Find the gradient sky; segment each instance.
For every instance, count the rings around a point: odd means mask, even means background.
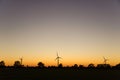
[[[20,57],[23,57],[23,64],[26,65],[30,65],[35,66],[40,61],[44,62],[46,66],[47,65],[56,65],[56,60],[55,62],[56,55],[56,51],[58,51],[60,57],[62,57],[61,62],[64,65],[72,65],[76,63],[79,64],[87,65],[90,63],[98,64],[99,63],[103,63],[103,56],[109,59],[108,63],[114,65],[120,62],[120,0],[0,0],[0,60],[4,60],[7,66],[8,65],[13,65],[13,64],[15,60],[19,60]]]

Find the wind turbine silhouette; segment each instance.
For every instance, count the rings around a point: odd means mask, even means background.
[[[55,60],[57,60],[57,66],[59,66],[59,59],[63,59],[62,58],[58,56],[58,52],[57,51],[57,56]]]
[[[23,58],[24,57],[21,57],[20,59],[20,63],[22,66]]]
[[[103,56],[104,62],[104,64],[107,64],[105,63],[109,60],[107,59],[104,57]]]

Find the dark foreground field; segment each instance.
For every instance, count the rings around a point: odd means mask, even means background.
[[[120,80],[120,70],[112,69],[62,69],[64,68],[60,69],[58,68],[52,69],[54,68],[45,69],[47,68],[42,69],[36,68],[0,68],[0,80]]]

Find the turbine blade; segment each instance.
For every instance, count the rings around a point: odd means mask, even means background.
[[[55,60],[59,59],[58,58],[57,56]]]
[[[56,57],[55,62],[57,59]]]
[[[103,59],[106,60],[104,56],[103,55]]]
[[[62,57],[58,57],[61,59],[62,59]]]

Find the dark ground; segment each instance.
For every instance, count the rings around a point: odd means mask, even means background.
[[[71,69],[57,68],[53,69],[55,68],[48,68],[50,69],[46,68],[42,69],[36,68],[0,68],[0,80],[120,80],[120,70],[114,69]]]

